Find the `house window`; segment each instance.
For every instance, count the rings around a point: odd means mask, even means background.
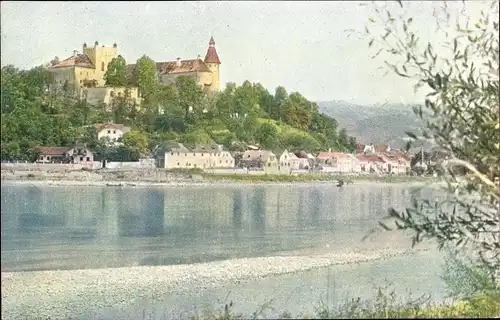
[[[219,160],[220,165],[222,162],[222,160]]]
[[[42,156],[40,156],[39,160],[44,160],[44,157]]]
[[[116,134],[116,130],[113,130],[113,134]]]
[[[177,156],[180,156],[180,154],[181,153],[177,152]]]
[[[90,161],[90,157],[86,157],[86,161]]]
[[[187,156],[187,153],[185,153],[185,156]]]
[[[105,69],[105,63],[103,62],[101,62],[101,71],[104,71]]]
[[[107,130],[107,133],[110,134],[111,132],[111,130]]]
[[[174,154],[174,152],[171,152],[172,157]]]
[[[51,159],[51,156],[47,156],[46,159],[49,160]]]
[[[180,166],[180,164],[181,163],[177,162],[177,166]]]
[[[201,157],[202,156],[205,154],[201,153]]]
[[[80,157],[80,161],[83,161],[83,157]]]

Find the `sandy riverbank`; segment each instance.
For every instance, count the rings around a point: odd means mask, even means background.
[[[358,263],[378,260],[410,254],[418,254],[419,250],[407,250],[382,249],[367,251],[340,252],[306,256],[282,256],[238,259],[187,265],[161,266],[150,266],[100,269],[43,271],[25,272],[1,272],[2,288],[2,319],[21,319],[47,318],[54,319],[87,318],[97,315],[106,308],[126,309],[141,300],[148,299],[158,301],[173,293],[187,295],[200,289],[277,275],[294,273],[333,265]]]

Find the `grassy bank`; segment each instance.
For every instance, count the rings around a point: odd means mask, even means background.
[[[301,174],[297,175],[279,174],[265,174],[261,175],[253,174],[220,174],[202,173],[203,178],[207,180],[216,181],[226,180],[228,181],[256,183],[265,182],[329,182],[327,181],[336,182],[342,179],[345,183],[366,182],[397,183],[429,182],[430,183],[439,181],[438,179],[432,178],[401,176],[350,176],[330,175],[321,173]]]
[[[500,292],[496,292],[481,294],[466,300],[464,299],[453,302],[442,304],[433,304],[429,302],[430,297],[421,297],[403,302],[398,302],[396,296],[393,292],[386,294],[380,289],[375,299],[371,300],[352,299],[335,308],[331,308],[321,302],[317,307],[314,314],[305,314],[293,315],[285,311],[280,314],[278,318],[283,319],[371,319],[381,318],[385,319],[408,318],[496,318],[500,317]],[[269,310],[272,310],[272,303],[266,304],[254,313],[245,315],[233,312],[235,305],[231,302],[220,309],[216,311],[206,311],[200,315],[192,316],[190,320],[219,320],[242,319],[254,319],[267,318]],[[277,310],[273,310],[275,314]]]

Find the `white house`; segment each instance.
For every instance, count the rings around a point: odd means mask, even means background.
[[[288,150],[285,150],[281,155],[279,159],[279,162],[278,166],[280,173],[289,173],[293,170],[297,170],[300,169],[300,159],[293,153],[288,152]]]
[[[117,145],[115,144],[119,144],[118,140],[123,137],[124,134],[130,131],[130,127],[126,127],[122,124],[104,123],[106,124],[98,124],[94,127],[96,127],[98,139],[107,138],[108,138],[111,143]]]

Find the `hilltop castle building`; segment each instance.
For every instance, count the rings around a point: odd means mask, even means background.
[[[175,82],[175,79],[180,76],[190,76],[204,89],[208,89],[212,91],[218,91],[220,88],[220,70],[219,70],[221,63],[215,47],[215,42],[212,36],[209,42],[209,47],[203,61],[199,55],[196,59],[183,60],[178,57],[176,61],[156,62],[157,73],[160,83],[165,84],[169,84]],[[135,71],[135,64],[129,64],[127,67],[127,71],[130,75]]]
[[[83,88],[105,88],[105,81],[104,77],[109,63],[114,58],[118,57],[118,50],[116,42],[112,47],[102,46],[96,41],[93,46],[88,46],[84,42],[82,54],[75,50],[72,56],[51,66],[49,70],[53,75],[54,83],[61,86],[65,85],[69,88],[73,88],[79,92]],[[199,55],[197,59],[181,60],[179,57],[176,61],[156,62],[158,80],[160,83],[169,84],[175,81],[178,76],[192,76],[201,87],[214,91],[218,91],[220,87],[219,67],[221,63],[215,47],[215,42],[212,36],[209,42],[209,46],[204,61]],[[135,64],[128,64],[127,71],[132,73],[135,68]]]

